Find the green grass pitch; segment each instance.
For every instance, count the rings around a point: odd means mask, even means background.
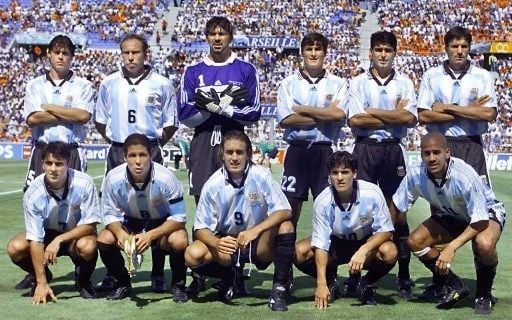
[[[314,281],[295,269],[295,290],[287,313],[274,313],[266,306],[272,280],[272,269],[252,272],[252,277],[248,282],[253,294],[249,297],[235,299],[231,306],[216,301],[216,291],[209,286],[216,280],[212,279],[207,283],[208,290],[186,303],[178,305],[172,302],[170,294],[155,294],[150,291],[151,254],[146,254],[142,270],[133,278],[134,298],[112,302],[102,298],[95,300],[82,300],[73,287],[73,269],[70,259],[62,256],[52,268],[54,279],[51,285],[59,300],[44,306],[32,306],[30,298],[21,295],[25,292],[13,288],[14,284],[24,276],[23,272],[11,263],[5,248],[10,238],[23,230],[22,199],[21,189],[27,165],[26,161],[0,161],[0,201],[1,205],[0,244],[0,319],[214,319],[393,319],[448,319],[477,318],[473,313],[473,297],[460,304],[457,308],[447,311],[437,310],[432,303],[408,302],[398,299],[395,289],[396,268],[378,284],[377,296],[378,306],[360,306],[356,299],[343,299],[335,301],[327,310],[315,310],[313,306]],[[490,318],[509,319],[512,302],[512,273],[510,237],[511,233],[506,226],[498,247],[500,262],[493,292],[499,300]],[[453,270],[463,278],[473,294],[475,287],[475,274],[470,246],[468,244],[457,252]],[[492,172],[491,176],[497,197],[504,202],[508,212],[512,211],[512,196],[509,190],[512,172]],[[429,279],[429,272],[412,256],[411,274],[416,283],[413,293],[417,296]],[[312,200],[304,204],[298,232],[298,239],[310,235],[310,221]],[[418,202],[408,216],[411,230],[427,216],[428,208],[424,202]],[[100,186],[104,162],[90,162],[89,172]],[[189,219],[186,230],[190,230],[193,220],[194,206],[192,197],[186,196]],[[99,261],[93,277],[93,282],[100,282],[105,272],[104,265]],[[178,171],[177,175],[187,189],[186,171]],[[346,266],[341,266],[338,271],[341,282],[347,274]],[[274,165],[274,177],[279,181],[281,172],[280,167]],[[166,281],[170,282],[170,274],[166,263]]]

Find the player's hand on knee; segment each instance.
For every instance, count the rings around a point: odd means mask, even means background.
[[[330,293],[327,284],[321,284],[317,286],[315,290],[315,307],[319,309],[323,309],[327,308]]]
[[[238,245],[237,238],[235,238],[230,236],[227,236],[220,238],[218,244],[218,252],[230,255],[234,254],[237,249],[238,249]]]
[[[443,274],[448,274],[452,266],[452,263],[454,259],[455,252],[450,247],[449,245],[442,250],[436,262],[436,271],[440,274],[445,275]]]
[[[366,260],[367,254],[368,252],[360,248],[360,249],[355,252],[350,261],[348,264],[349,273],[351,274],[355,274],[359,273],[363,270],[364,264]]]
[[[257,238],[258,234],[254,229],[248,229],[250,230],[243,231],[239,233],[237,240],[238,245],[243,249],[245,249],[249,246],[251,242]]]
[[[137,253],[142,253],[150,247],[151,243],[153,240],[150,234],[148,233],[141,233],[136,235],[135,234],[135,239],[136,243]]]
[[[57,261],[57,256],[60,249],[60,244],[59,242],[54,240],[45,248],[44,259],[44,265],[56,263]]]

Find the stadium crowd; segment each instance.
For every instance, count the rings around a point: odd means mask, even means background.
[[[308,30],[315,29],[325,34],[333,43],[326,60],[330,71],[343,77],[351,78],[360,72],[359,47],[359,28],[366,15],[358,6],[350,6],[351,1],[329,1],[321,3],[285,2],[276,5],[261,1],[239,4],[232,1],[218,1],[215,5],[205,1],[185,1],[171,32],[172,44],[152,47],[151,65],[160,73],[170,78],[177,87],[185,66],[199,59],[205,53],[198,44],[204,42],[203,27],[206,19],[215,14],[228,14],[233,20],[239,34],[250,35],[299,36]],[[441,51],[442,35],[452,25],[462,23],[473,32],[475,41],[504,40],[505,34],[510,34],[512,7],[503,1],[476,1],[475,8],[470,8],[461,1],[437,1],[433,2],[413,1],[394,1],[380,2],[378,13],[381,28],[393,31],[399,38],[399,53],[395,61],[395,68],[412,79],[417,90],[424,71],[445,59],[442,54],[428,55],[423,53]],[[141,0],[135,1],[67,1],[67,5],[57,10],[49,3],[34,1],[32,7],[21,6],[20,1],[0,2],[0,19],[2,23],[2,38],[9,37],[15,32],[36,26],[36,30],[47,31],[81,32],[102,34],[101,39],[116,41],[125,33],[136,32],[142,33],[149,37],[157,28],[157,20],[162,14],[162,1]],[[32,135],[21,114],[25,84],[30,79],[44,71],[47,66],[45,60],[33,60],[30,54],[20,47],[0,53],[0,141],[26,142]],[[296,52],[279,48],[254,49],[243,48],[235,50],[240,57],[253,63],[257,68],[260,80],[261,104],[275,104],[278,81],[295,71],[301,62]],[[512,130],[510,124],[512,85],[512,60],[499,59],[494,66],[499,75],[496,84],[499,109],[498,117],[484,137],[488,151],[512,152]],[[77,54],[72,67],[78,75],[90,79],[97,88],[102,79],[119,68],[120,59],[116,51],[88,49]],[[406,147],[410,150],[418,150],[421,136],[426,132],[422,126],[409,129]],[[350,148],[353,142],[349,128],[344,127],[345,139],[338,144],[343,148]],[[101,138],[90,123],[88,139],[89,143],[102,142]],[[264,135],[269,137],[270,126],[265,125]],[[477,54],[473,59],[474,63],[483,62]],[[277,127],[276,138],[280,138],[282,131]]]

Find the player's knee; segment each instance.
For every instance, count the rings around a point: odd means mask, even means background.
[[[18,237],[14,237],[16,238],[11,239],[8,244],[7,247],[7,251],[11,260],[14,261],[18,261],[20,260],[28,254],[29,250],[29,245],[27,241],[21,241]]]
[[[106,229],[103,229],[100,233],[97,238],[97,242],[107,245],[111,245],[117,242],[115,237],[110,230]]]
[[[90,236],[86,237],[83,237],[77,240],[76,247],[77,247],[77,251],[80,256],[86,260],[88,260],[92,258],[95,254],[97,249],[97,244],[96,237]]]
[[[413,232],[407,239],[407,244],[411,251],[415,252],[425,248],[426,246],[426,239],[422,236],[419,234],[415,232]]]
[[[188,238],[187,234],[185,230],[180,230],[175,232],[168,237],[169,244],[171,248],[171,250],[180,251],[184,251],[188,246]]]
[[[205,254],[204,250],[199,246],[196,244],[192,244],[185,249],[185,255],[184,253],[186,265],[190,267],[195,267],[203,263]]]
[[[381,245],[378,250],[380,258],[387,264],[392,264],[396,262],[398,258],[398,250],[395,244],[391,241],[387,241]]]
[[[476,238],[475,242],[475,246],[476,252],[479,256],[489,256],[494,254],[496,250],[496,244],[494,240],[490,237],[482,236]]]
[[[310,241],[306,240],[302,240],[298,242],[297,241],[295,248],[295,263],[297,264],[301,264],[311,256],[315,256],[312,250],[311,249],[311,245]]]
[[[292,222],[290,221],[286,221],[280,224],[278,233],[281,234],[294,233],[295,231],[295,229]]]

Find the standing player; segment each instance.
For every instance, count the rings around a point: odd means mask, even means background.
[[[355,156],[345,151],[337,151],[329,160],[327,164],[330,174],[331,185],[325,188],[315,200],[314,205],[312,237],[301,240],[296,245],[296,266],[303,272],[316,278],[317,284],[315,292],[315,307],[322,309],[326,308],[329,302],[335,300],[340,294],[336,276],[337,265],[348,263],[349,274],[358,274],[364,269],[368,269],[367,274],[361,278],[357,288],[359,299],[363,304],[376,304],[374,293],[375,289],[373,285],[393,268],[397,258],[397,249],[392,240],[393,225],[386,201],[380,189],[374,184],[361,180],[355,180],[357,169],[357,160]]]
[[[318,33],[310,33],[301,40],[301,51],[304,61],[304,69],[300,69],[294,74],[282,80],[278,89],[277,100],[277,115],[280,125],[285,128],[284,138],[290,145],[285,156],[282,183],[282,188],[291,204],[294,226],[298,222],[303,202],[307,200],[310,188],[314,199],[328,184],[328,169],[324,166],[318,166],[319,163],[326,163],[333,152],[332,145],[338,140],[346,113],[346,104],[348,93],[348,81],[333,75],[329,73],[323,68],[328,46],[328,41],[326,37]]]
[[[450,29],[444,37],[445,48],[448,58],[442,65],[427,70],[422,79],[418,97],[418,109],[420,122],[425,123],[428,132],[439,132],[446,136],[452,156],[458,157],[470,164],[489,185],[487,170],[481,135],[487,132],[489,122],[495,121],[497,114],[497,104],[494,80],[489,72],[472,64],[468,60],[472,39],[471,33],[466,28],[456,26]]]
[[[98,198],[95,185],[91,177],[84,173],[70,168],[71,151],[67,144],[60,142],[49,142],[41,152],[42,165],[44,173],[33,180],[24,196],[23,202],[26,231],[15,236],[8,244],[7,251],[12,261],[22,269],[34,277],[36,281],[32,286],[31,292],[33,304],[46,304],[48,296],[55,301],[56,297],[49,284],[52,278],[48,265],[56,263],[59,256],[65,255],[70,256],[78,273],[75,285],[80,295],[86,299],[96,298],[96,293],[90,279],[95,267],[97,258],[96,243],[96,224],[100,222]]]
[[[131,295],[131,287],[129,275],[119,248],[123,248],[124,241],[131,233],[135,234],[137,253],[142,253],[151,246],[157,246],[170,253],[170,262],[172,270],[172,279],[171,290],[174,302],[186,302],[188,298],[184,291],[185,286],[186,270],[184,258],[184,251],[188,244],[188,237],[185,229],[186,213],[181,184],[171,172],[161,165],[151,160],[152,143],[144,134],[130,134],[123,145],[126,163],[120,165],[109,172],[105,179],[103,195],[103,221],[106,227],[98,237],[98,246],[102,260],[107,269],[107,273],[115,279],[115,284],[106,299],[115,300],[123,299]]]
[[[444,287],[444,295],[436,307],[442,309],[448,309],[469,296],[469,291],[460,278],[451,271],[456,251],[468,241],[472,241],[475,258],[477,281],[476,287],[475,314],[490,314],[492,305],[496,302],[491,292],[498,262],[496,247],[505,222],[505,211],[502,203],[497,200],[492,190],[480,178],[472,167],[460,159],[451,156],[446,137],[442,133],[434,132],[426,135],[421,142],[421,151],[422,163],[410,170],[393,197],[394,205],[399,212],[407,212],[419,196],[423,198],[435,208],[431,217],[424,221],[409,237],[408,243],[415,256],[436,276],[438,286]],[[435,246],[447,244],[440,252]]]
[[[359,160],[358,179],[369,181],[379,185],[389,206],[392,197],[406,173],[405,150],[400,140],[407,135],[407,127],[413,126],[417,120],[416,100],[413,82],[393,69],[393,62],[396,55],[397,45],[397,39],[393,33],[385,31],[380,31],[371,35],[369,56],[372,65],[368,71],[354,78],[350,88],[349,119],[349,124],[356,139],[353,153]],[[407,246],[407,239],[409,232],[406,216],[394,217],[395,231],[393,239],[399,251],[398,291],[400,297],[407,300],[412,299],[412,289],[413,283],[409,275],[410,252]],[[346,282],[348,295],[352,294],[355,288],[353,277]]]
[[[123,39],[120,46],[123,65],[120,71],[110,75],[104,79],[100,86],[96,105],[95,122],[96,128],[106,141],[111,144],[107,156],[106,173],[124,162],[123,143],[129,134],[138,133],[146,135],[151,141],[151,155],[153,160],[161,164],[163,160],[160,146],[164,146],[169,140],[177,129],[175,92],[169,79],[158,74],[149,66],[144,63],[149,54],[147,41],[140,36],[131,34]],[[165,255],[156,247],[153,251],[152,290],[156,292],[166,292],[163,274]],[[107,277],[102,285],[107,289],[112,281]]]
[[[274,269],[273,288],[268,306],[274,311],[287,311],[286,286],[294,254],[295,234],[293,225],[290,220],[291,216],[290,207],[284,195],[268,170],[251,162],[252,156],[252,146],[248,136],[239,131],[231,131],[224,135],[220,148],[220,157],[224,165],[214,173],[204,186],[197,208],[194,226],[196,240],[187,249],[185,254],[187,264],[195,273],[222,278],[218,297],[223,301],[230,301],[233,297],[233,285],[238,274],[232,269],[243,262],[254,263],[258,269],[265,269],[274,261]]]
[[[24,190],[26,190],[33,179],[43,173],[41,153],[48,142],[63,141],[71,151],[71,157],[68,164],[70,168],[86,172],[86,159],[80,147],[86,136],[85,124],[90,120],[94,106],[94,90],[91,82],[83,78],[77,77],[70,69],[70,65],[74,56],[75,47],[70,38],[59,34],[51,40],[48,49],[48,56],[51,68],[43,75],[28,82],[24,102],[24,115],[27,125],[32,128],[32,150]],[[15,286],[18,290],[30,287],[35,279],[28,274],[22,281]]]
[[[233,39],[233,27],[227,18],[217,16],[210,19],[206,24],[205,35],[210,48],[209,54],[199,62],[188,66],[184,72],[181,82],[181,102],[178,109],[179,121],[191,128],[195,128],[193,137],[190,144],[189,171],[190,194],[194,196],[197,204],[203,186],[206,181],[221,165],[218,156],[218,149],[224,133],[233,130],[243,132],[245,125],[257,122],[261,115],[259,82],[257,72],[253,65],[240,59],[231,51],[230,44]],[[196,294],[204,289],[204,280],[194,276],[188,292]]]

